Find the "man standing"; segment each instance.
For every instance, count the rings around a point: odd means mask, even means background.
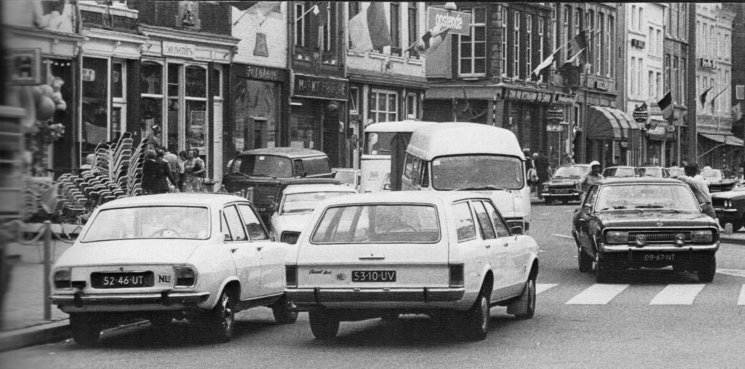
[[[601,166],[598,161],[592,161],[590,164],[591,170],[584,178],[581,184],[582,192],[586,193],[591,186],[596,183],[603,178],[600,172]]]
[[[536,172],[538,178],[535,184],[536,191],[539,199],[542,199],[542,184],[550,180],[549,162],[547,158],[541,154],[536,152],[533,155]]]
[[[685,176],[678,177],[678,179],[689,185],[701,207],[703,213],[708,215],[717,220],[715,209],[712,205],[712,201],[708,186],[701,176],[698,175],[699,171],[697,164],[691,163],[684,166]]]

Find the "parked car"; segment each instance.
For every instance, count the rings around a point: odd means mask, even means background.
[[[535,311],[536,291],[535,282],[538,271],[538,246],[532,237],[525,235],[514,235],[488,195],[459,191],[395,191],[337,197],[319,205],[298,240],[297,260],[287,265],[287,296],[302,310],[308,310],[312,334],[320,340],[337,336],[340,321],[360,320],[381,317],[394,320],[399,314],[421,313],[439,317],[449,322],[466,338],[485,339],[488,329],[490,308],[495,305],[508,305],[507,313],[530,319]]]
[[[332,168],[333,178],[339,180],[343,184],[349,186],[359,192],[361,177],[361,173],[359,169],[349,168]]]
[[[203,323],[217,341],[228,341],[233,334],[235,313],[242,309],[258,306],[271,306],[277,323],[293,323],[298,316],[284,296],[284,266],[294,248],[286,243],[273,242],[251,203],[241,197],[219,194],[179,193],[122,198],[109,202],[95,210],[72,247],[62,254],[54,266],[50,282],[52,287],[51,302],[70,315],[71,334],[78,344],[91,344],[96,342],[104,325],[132,318],[147,318],[154,326],[165,327],[174,319],[187,319]]]
[[[745,225],[745,188],[741,187],[738,187],[730,191],[711,193],[712,203],[715,210],[720,225],[724,228],[727,223],[731,223],[733,231],[737,231]]]
[[[667,178],[671,177],[667,168],[656,166],[643,166],[636,168],[637,172],[637,176],[642,177]]]
[[[277,147],[249,150],[236,156],[223,179],[223,185],[228,192],[235,193],[249,188],[253,189],[253,202],[264,221],[268,222],[271,214],[274,210],[271,205],[276,204],[278,188],[288,179],[299,178],[332,178],[333,174],[331,170],[330,162],[326,154],[320,151],[302,148]]]
[[[580,272],[591,272],[594,264],[597,283],[606,283],[614,272],[630,267],[643,267],[660,268],[672,265],[674,270],[696,272],[700,281],[709,283],[713,280],[716,268],[715,254],[719,247],[719,229],[714,219],[702,213],[698,203],[688,185],[676,179],[646,178],[623,178],[603,180],[590,188],[580,208],[576,210],[573,219],[572,233],[577,245],[578,265]]]
[[[581,200],[583,194],[581,186],[581,182],[591,169],[589,164],[570,164],[559,167],[553,175],[550,181],[544,183],[540,190],[545,203],[550,204],[555,200],[560,200],[564,203],[573,200],[577,201]]]
[[[275,239],[291,244],[295,244],[300,233],[303,229],[316,205],[321,201],[329,198],[353,194],[357,193],[353,187],[337,184],[294,184],[286,186],[280,198],[276,211],[272,214],[270,222],[271,226],[271,231]]]
[[[733,179],[724,178],[722,171],[718,169],[712,169],[708,168],[701,171],[701,175],[708,185],[710,192],[720,192],[729,191],[733,189],[737,184],[737,180]]]
[[[613,167],[608,167],[603,170],[602,175],[604,178],[617,177],[635,177],[637,172],[635,167],[631,166],[611,166]]]

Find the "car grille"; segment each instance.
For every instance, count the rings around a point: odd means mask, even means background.
[[[675,236],[681,233],[685,235],[685,240],[690,242],[690,231],[683,231],[677,232],[673,231],[663,232],[656,232],[645,231],[641,232],[629,232],[628,239],[628,243],[634,243],[638,235],[643,235],[645,238],[647,243],[660,243],[675,242]]]
[[[715,207],[724,207],[725,201],[724,199],[713,198],[712,201],[712,205]]]
[[[549,187],[549,192],[554,193],[560,194],[571,193],[575,190],[573,185],[569,185],[567,186],[553,186]]]

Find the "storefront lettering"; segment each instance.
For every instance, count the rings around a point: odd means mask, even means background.
[[[471,23],[471,14],[438,8],[430,7],[426,10],[428,11],[427,18],[428,29],[436,28],[446,30],[448,30],[450,34],[470,35]]]
[[[195,49],[194,45],[193,45],[163,41],[162,44],[162,54],[165,56],[172,56],[190,58],[194,57],[195,53]]]
[[[340,99],[346,99],[348,85],[346,81],[340,81],[329,79],[324,79],[298,75],[296,75],[295,78],[294,91],[294,95],[312,97],[316,97]]]
[[[264,67],[256,66],[246,66],[246,71],[245,76],[252,79],[264,80],[275,81],[283,81],[283,76],[281,75],[281,71]]]

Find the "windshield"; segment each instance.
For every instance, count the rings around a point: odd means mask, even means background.
[[[583,177],[588,174],[590,170],[589,166],[563,166],[558,168],[554,174],[554,178],[570,178],[574,177],[576,178]]]
[[[345,195],[351,194],[354,192],[334,192],[328,191],[326,192],[313,192],[289,194],[286,195],[280,213],[301,213],[313,211],[315,207],[320,201]]]
[[[635,184],[613,185],[603,186],[598,195],[596,209],[600,211],[627,209],[672,209],[680,211],[699,212],[697,203],[692,193],[685,184],[663,184],[655,183],[653,184]]]
[[[638,168],[640,176],[653,177],[662,177],[662,172],[661,168],[645,168],[641,167],[643,168]]]
[[[633,177],[635,176],[635,172],[633,168],[607,168],[603,173],[603,177]]]
[[[243,155],[235,158],[231,169],[231,173],[239,172],[247,175],[265,177],[288,178],[293,177],[291,162],[289,158],[270,155]]]
[[[322,244],[349,243],[436,243],[440,238],[440,232],[437,212],[434,206],[409,204],[396,204],[394,205],[358,205],[338,206],[327,209],[321,217],[311,238],[311,243]]]
[[[396,134],[397,132],[365,132],[364,155],[391,155],[391,143],[392,139]]]
[[[469,189],[476,190],[480,189],[487,190],[505,189],[514,190],[524,188],[524,173],[522,161],[515,157],[491,155],[462,155],[460,156],[438,157],[432,161],[432,187],[437,190],[460,190]]]
[[[93,219],[91,225],[81,241],[86,242],[114,240],[148,239],[157,238],[182,239],[208,239],[210,235],[210,225],[208,209],[204,207],[172,206],[143,206],[139,207],[119,208],[103,210]]]

